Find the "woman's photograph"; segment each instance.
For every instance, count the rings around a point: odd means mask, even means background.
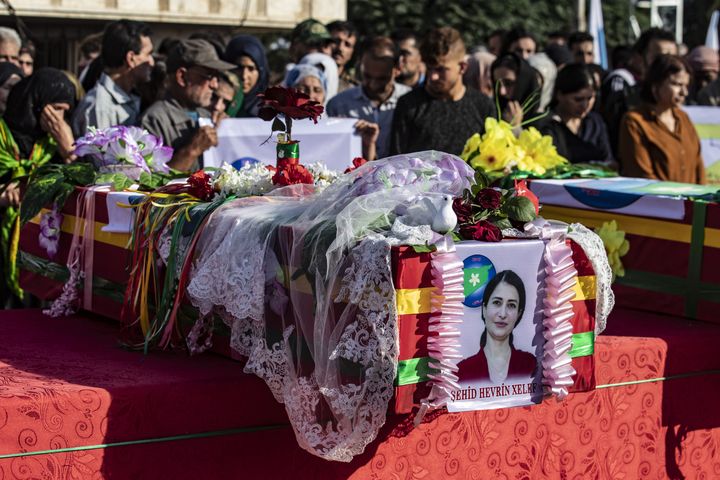
[[[483,294],[480,319],[484,324],[484,330],[479,341],[479,350],[476,354],[461,361],[458,366],[459,383],[491,382],[498,385],[513,377],[524,377],[529,378],[534,375],[537,364],[535,355],[515,348],[513,334],[514,330],[522,320],[526,311],[527,293],[522,279],[512,270],[504,270],[495,275],[488,283]],[[530,317],[526,322],[533,322]]]

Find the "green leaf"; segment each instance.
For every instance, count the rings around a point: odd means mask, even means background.
[[[493,221],[493,222],[496,226],[502,230],[503,229],[513,228],[511,221],[506,218],[499,218]]]
[[[431,253],[435,251],[435,247],[434,246],[424,245],[412,245],[413,250],[417,253]]]
[[[164,174],[155,172],[151,174],[146,172],[142,172],[138,181],[140,190],[145,191],[151,191],[156,189],[166,184],[170,179],[169,175]]]
[[[75,186],[67,182],[63,182],[57,192],[54,199],[53,204],[57,205],[58,209],[62,209],[66,202],[68,197],[74,192]]]
[[[527,197],[515,196],[507,200],[503,206],[502,211],[506,213],[511,220],[526,222],[533,221],[536,217],[535,208],[532,202]]]
[[[52,173],[42,177],[37,178],[30,183],[21,203],[20,216],[21,223],[25,224],[37,215],[43,207],[48,206],[52,203],[63,185],[64,177],[61,173]]]
[[[95,182],[96,172],[94,167],[91,163],[79,162],[78,162],[62,166],[61,170],[68,182],[69,183],[79,186],[86,186],[91,185]]]
[[[102,174],[97,176],[95,180],[95,184],[99,185],[108,184],[112,185],[113,189],[116,191],[121,191],[131,186],[134,182],[129,178],[125,174],[116,172],[117,173],[108,173]]]
[[[284,123],[277,117],[275,117],[272,124],[271,129],[273,132],[278,131],[286,131],[286,127]]]
[[[487,188],[490,183],[490,178],[486,175],[484,171],[478,168],[475,172],[475,179],[477,190],[478,191],[484,188]],[[476,191],[473,192],[476,193]]]
[[[457,233],[454,230],[451,234],[454,242],[460,242],[463,240],[461,236]]]
[[[134,183],[132,179],[122,174],[117,174],[112,184],[115,191],[122,191],[130,187]]]

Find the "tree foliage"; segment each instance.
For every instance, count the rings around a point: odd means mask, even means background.
[[[571,32],[577,28],[577,1],[537,0],[348,0],[348,17],[364,35],[388,34],[397,28],[409,28],[421,34],[436,26],[451,26],[460,30],[469,46],[483,44],[488,34],[497,28],[507,29],[520,24],[535,35],[541,43],[548,33],[555,31]],[[603,14],[607,41],[610,48],[617,45],[633,43],[628,17],[631,13],[635,14],[642,28],[647,28],[649,23],[647,10],[632,10],[630,0],[603,0]],[[686,0],[684,10],[686,43],[692,46],[703,42],[712,9],[720,7],[720,0]]]

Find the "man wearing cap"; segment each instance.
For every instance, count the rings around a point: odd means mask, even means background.
[[[83,136],[89,127],[103,129],[118,125],[137,125],[140,113],[140,98],[132,93],[137,85],[150,81],[154,61],[152,55],[153,47],[150,28],[145,23],[126,20],[119,20],[108,25],[103,33],[101,55],[105,69],[96,84],[81,101],[75,110],[72,120],[73,133],[77,137]]]
[[[162,139],[164,143],[174,148],[173,159],[167,164],[172,168],[183,171],[195,171],[201,166],[201,156],[208,149],[217,145],[217,133],[216,128],[218,117],[213,117],[207,108],[211,105],[213,93],[217,89],[220,73],[234,69],[235,65],[220,60],[213,46],[205,40],[197,39],[182,41],[171,51],[166,61],[168,80],[166,97],[152,104],[141,118],[141,126]],[[199,126],[199,118],[204,118],[213,125]]]
[[[320,22],[310,17],[296,25],[291,34],[291,44],[289,49],[290,59],[293,64],[298,63],[303,57],[309,53],[318,52],[331,56],[334,45],[336,41],[330,34],[325,26]]]

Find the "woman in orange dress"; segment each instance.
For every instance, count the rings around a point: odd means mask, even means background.
[[[660,55],[652,63],[647,73],[641,92],[643,103],[639,108],[626,114],[621,122],[618,148],[622,174],[626,176],[646,178],[677,182],[701,184],[706,183],[706,175],[700,149],[700,140],[692,123],[687,115],[681,108],[687,96],[690,82],[690,68],[681,57],[670,55]]]

